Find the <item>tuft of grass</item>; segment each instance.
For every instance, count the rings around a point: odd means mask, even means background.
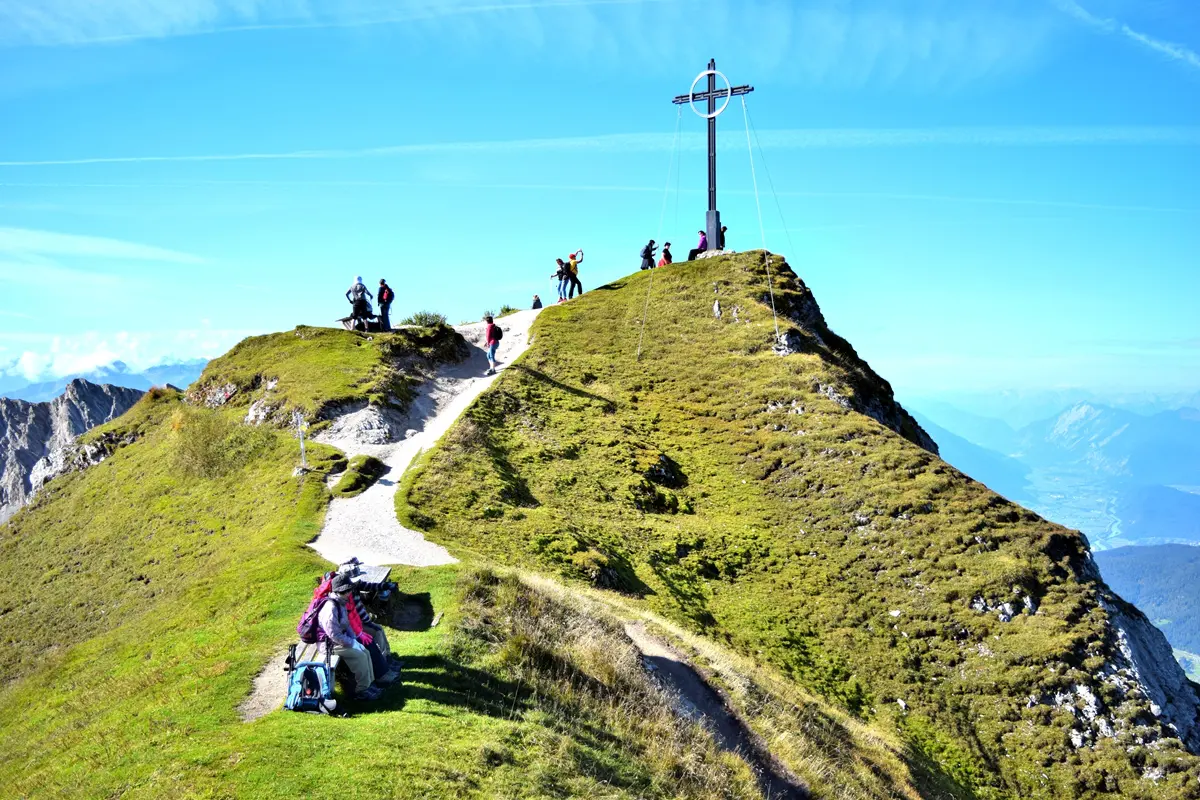
[[[353,456],[349,461],[347,469],[332,490],[333,494],[340,497],[354,497],[365,491],[379,479],[389,468],[381,461],[373,456],[365,455]]]
[[[418,311],[403,319],[399,324],[423,327],[435,327],[444,326],[448,323],[445,315],[430,311]]]
[[[790,355],[778,356],[762,251],[681,264],[670,270],[636,274],[539,315],[529,350],[463,416],[454,429],[406,475],[396,501],[400,516],[455,552],[619,589],[635,601],[772,668],[861,721],[874,721],[903,740],[908,767],[950,796],[986,799],[1086,797],[1097,781],[1133,786],[1146,798],[1174,797],[1200,779],[1200,764],[1165,730],[1156,766],[1165,776],[1157,784],[1141,778],[1142,765],[1124,749],[1135,744],[1134,727],[1100,747],[1073,748],[1068,736],[1078,719],[1029,701],[1095,682],[1095,670],[1118,648],[1099,600],[1107,590],[1090,571],[1083,538],[1017,507],[938,459],[918,426],[894,401],[890,387],[828,326],[805,284],[778,258],[772,259],[773,294]],[[1007,621],[972,607],[975,598],[1022,607],[1027,596],[1038,609]],[[1107,712],[1123,719],[1152,719],[1143,698],[1127,694]]]
[[[507,304],[503,304],[500,308],[497,316],[502,317],[511,314],[516,313],[522,309],[511,306]]]

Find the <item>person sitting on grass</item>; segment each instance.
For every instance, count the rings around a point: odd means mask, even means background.
[[[347,607],[353,590],[353,580],[347,576],[340,574],[333,578],[330,588],[331,602],[324,602],[318,612],[319,640],[331,643],[333,653],[339,656],[351,671],[355,680],[355,700],[373,701],[378,699],[382,693],[381,687],[375,685],[375,672],[371,657],[365,645],[361,643],[350,627]]]

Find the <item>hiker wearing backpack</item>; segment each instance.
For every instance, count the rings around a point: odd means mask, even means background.
[[[489,363],[489,368],[485,374],[492,375],[496,373],[496,353],[500,342],[503,336],[502,328],[494,323],[493,317],[489,315],[485,319],[487,324],[485,331],[485,338],[487,358]]]
[[[354,633],[350,625],[347,607],[351,600],[353,581],[348,575],[338,574],[332,579],[329,596],[322,601],[317,616],[319,631],[319,640],[331,643],[334,653],[339,656],[352,672],[355,679],[355,700],[375,701],[382,693],[382,689],[375,685],[375,670],[367,648]]]
[[[350,629],[360,643],[367,647],[368,653],[371,657],[376,677],[376,685],[387,686],[399,678],[400,661],[392,653],[384,629],[374,622],[355,586],[351,594],[351,602],[347,602],[347,613]],[[330,594],[333,579],[339,574],[343,574],[352,579],[359,573],[357,563],[348,563],[340,566],[336,572],[326,573],[313,595],[313,604]]]
[[[646,270],[654,268],[654,257],[656,249],[655,241],[651,238],[641,251],[641,270]]]
[[[390,306],[394,299],[394,293],[388,285],[385,279],[381,279],[378,291],[379,319],[381,331],[387,332],[391,330],[389,315]]]
[[[583,292],[582,286],[578,278],[578,264],[582,262],[583,258],[583,250],[579,249],[578,251],[569,255],[567,264],[568,278],[570,285],[568,295],[568,299],[573,298],[576,288],[581,296]]]

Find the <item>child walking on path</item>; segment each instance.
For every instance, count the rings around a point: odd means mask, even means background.
[[[487,316],[485,319],[487,323],[485,334],[486,352],[489,365],[486,375],[493,375],[496,371],[496,353],[503,334],[499,326],[495,324],[492,316]]]

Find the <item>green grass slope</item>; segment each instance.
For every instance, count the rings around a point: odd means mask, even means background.
[[[304,545],[318,533],[329,498],[328,473],[346,460],[332,448],[309,444],[310,473],[295,475],[299,443],[280,428],[243,425],[247,401],[213,409],[188,404],[178,392],[154,390],[125,416],[88,434],[84,442],[108,453],[102,462],[59,478],[0,530],[0,797],[473,798],[753,798],[755,785],[744,762],[718,751],[708,734],[670,713],[670,699],[650,681],[612,622],[585,616],[511,580],[446,568],[396,571],[401,591],[425,596],[444,617],[436,629],[389,634],[406,663],[403,684],[347,719],[278,712],[245,724],[237,711],[260,671],[294,636],[297,621],[325,564]],[[305,409],[320,409],[331,380],[346,388],[339,398],[357,397],[379,373],[408,369],[428,355],[455,351],[453,334],[429,350],[397,349],[379,361],[361,335],[321,331],[322,345],[303,339],[307,353],[277,359],[251,339],[201,381],[209,387],[239,375]]]
[[[1078,749],[1069,740],[1078,716],[1045,700],[1090,684],[1117,647],[1081,537],[1008,502],[937,459],[923,430],[893,402],[890,388],[827,327],[806,286],[775,259],[773,290],[789,355],[776,355],[762,252],[635,274],[540,315],[531,347],[464,416],[443,442],[407,475],[397,501],[401,518],[457,553],[554,572],[625,594],[783,673],[861,717],[898,726],[918,762],[938,771],[945,792],[958,798],[1197,797],[1198,762],[1155,726],[1145,700],[1100,693],[1101,709],[1115,717],[1118,735]],[[1007,601],[1022,609],[1026,601],[1037,610],[1002,622],[994,609]],[[651,279],[644,353],[638,362],[639,327]]]

